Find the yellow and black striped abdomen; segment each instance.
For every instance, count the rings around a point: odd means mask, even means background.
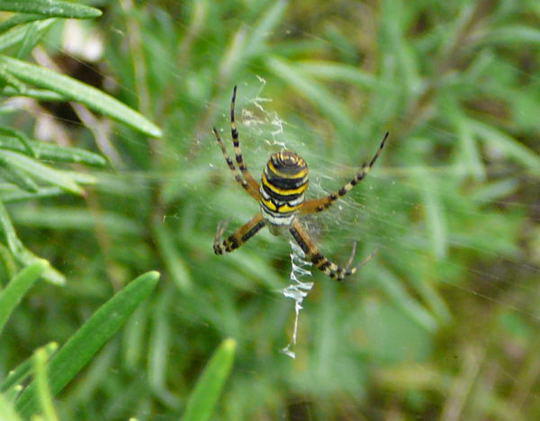
[[[283,151],[272,155],[265,168],[262,177],[260,190],[261,196],[261,209],[266,220],[272,225],[287,226],[291,224],[294,218],[295,213],[302,205],[304,201],[304,193],[308,186],[308,169],[305,160],[295,153],[288,151]]]

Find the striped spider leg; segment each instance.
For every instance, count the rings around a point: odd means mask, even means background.
[[[315,267],[333,279],[340,280],[356,272],[357,268],[351,266],[356,247],[355,245],[349,262],[343,267],[337,265],[323,256],[298,219],[299,215],[308,214],[322,211],[328,208],[339,198],[346,194],[367,175],[379,156],[388,137],[388,132],[384,137],[376,153],[369,163],[365,164],[352,180],[335,193],[323,198],[305,201],[304,194],[309,185],[307,164],[303,158],[291,151],[283,151],[272,154],[263,171],[260,184],[253,178],[243,160],[235,118],[235,103],[237,89],[235,85],[231,102],[230,116],[231,122],[231,135],[234,147],[236,164],[229,156],[217,130],[213,129],[218,144],[237,183],[241,185],[251,197],[259,203],[260,211],[249,221],[226,239],[222,239],[226,224],[219,224],[214,242],[214,253],[219,254],[227,253],[236,249],[255,235],[265,226],[275,235],[288,231]],[[359,264],[365,264],[373,255],[372,255]]]
[[[356,250],[356,243],[353,247],[353,251],[347,265],[343,267],[337,265],[321,254],[319,250],[307,232],[297,219],[292,224],[289,230],[296,242],[305,254],[306,258],[310,260],[315,267],[331,278],[340,281],[358,271],[356,267],[350,267]]]
[[[244,162],[239,140],[239,135],[236,124],[235,117],[235,107],[237,87],[235,85],[232,97],[230,111],[231,133],[232,140],[235,153],[235,158],[238,168],[230,157],[217,129],[213,127],[213,132],[227,164],[233,175],[236,182],[241,185],[252,198],[259,201],[260,197],[258,182],[252,176]],[[213,246],[215,254],[221,254],[232,251],[239,247],[257,233],[265,224],[264,218],[259,213],[225,240],[221,239],[227,224],[222,221],[218,226]]]
[[[366,177],[382,152],[390,132],[386,132],[381,142],[377,151],[369,163],[364,163],[359,171],[350,181],[337,191],[325,197],[306,201],[300,211],[301,214],[308,214],[320,212],[327,209],[338,199],[346,195],[355,186]]]
[[[218,226],[213,246],[215,254],[219,255],[233,251],[238,248],[259,232],[264,227],[266,223],[261,213],[257,213],[250,221],[241,227],[226,239],[223,241],[222,236],[226,227],[226,222],[222,221]]]

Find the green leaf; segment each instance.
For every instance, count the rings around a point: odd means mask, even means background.
[[[54,169],[24,155],[15,152],[4,150],[0,150],[0,158],[4,159],[11,165],[26,173],[31,175],[35,178],[57,186],[71,193],[82,195],[83,191],[80,186],[76,183],[74,179],[65,173]]]
[[[2,394],[0,394],[0,421],[20,421],[21,419],[16,412],[11,402]]]
[[[188,290],[192,287],[193,284],[189,270],[184,258],[180,254],[166,225],[161,223],[154,224],[154,230],[158,246],[163,260],[167,266],[168,271],[171,275],[174,282],[181,291]]]
[[[448,230],[446,220],[445,209],[440,196],[441,184],[437,177],[428,173],[424,168],[418,168],[415,174],[417,184],[420,188],[423,205],[425,212],[426,227],[431,243],[430,249],[436,259],[445,259],[448,251]]]
[[[57,93],[48,90],[32,89],[25,88],[24,91],[17,90],[11,86],[5,86],[2,92],[5,96],[19,96],[33,98],[37,99],[41,101],[56,102],[64,102],[69,100],[69,99]]]
[[[27,63],[4,55],[0,55],[0,65],[3,65],[5,70],[9,72],[14,76],[27,83],[56,92],[71,100],[79,102],[95,110],[116,120],[124,123],[133,128],[150,136],[157,137],[161,137],[162,133],[160,129],[139,113],[107,94],[95,88],[82,83],[74,79],[43,67]]]
[[[12,183],[17,186],[21,189],[27,192],[35,193],[39,190],[38,187],[30,177],[15,167],[9,162],[2,157],[0,157],[0,177],[4,178],[8,182]]]
[[[269,7],[265,14],[255,23],[254,28],[251,32],[244,53],[248,57],[260,53],[266,49],[264,48],[266,41],[272,34],[272,32],[276,26],[282,22],[282,17],[287,6],[287,1],[279,0]]]
[[[17,14],[0,23],[0,34],[18,25],[33,22],[39,20],[43,20],[48,18],[46,16],[40,15],[21,14]]]
[[[438,325],[437,321],[431,312],[427,311],[416,299],[411,296],[403,286],[399,278],[390,271],[379,265],[379,272],[378,283],[392,301],[407,315],[420,326],[431,332],[435,331]]]
[[[24,146],[18,138],[11,136],[3,136],[1,132],[4,129],[0,128],[0,149],[5,149],[24,153],[31,156],[28,150],[31,150],[38,158],[52,161],[70,163],[79,163],[102,167],[107,165],[107,160],[101,155],[78,148],[60,146],[52,143],[48,143],[27,139]]]
[[[222,391],[224,385],[230,373],[234,359],[236,347],[236,342],[232,339],[226,339],[222,343],[205,368],[188,400],[185,413],[184,412],[183,421],[204,421],[210,419],[218,399]]]
[[[55,411],[49,386],[48,384],[46,363],[48,358],[47,352],[44,348],[40,348],[35,351],[33,359],[33,365],[35,376],[35,380],[37,387],[37,391],[42,412],[45,421],[58,421],[58,417]]]
[[[525,44],[540,44],[540,31],[539,29],[523,25],[513,25],[511,26],[499,27],[489,32],[481,41],[485,43],[506,44],[516,44],[522,46]]]
[[[23,201],[33,200],[43,198],[57,196],[65,194],[63,190],[57,187],[48,187],[40,188],[37,192],[33,193],[22,191],[14,186],[5,184],[7,185],[0,185],[0,198],[2,202],[7,203],[13,203]]]
[[[25,40],[29,28],[33,27],[36,32],[41,34],[44,32],[55,23],[57,22],[57,19],[49,19],[38,22],[35,22],[22,25],[0,35],[0,51],[6,50],[8,48]],[[14,76],[17,77],[16,73]]]
[[[521,164],[535,174],[540,174],[540,157],[532,150],[522,144],[511,136],[501,131],[495,127],[479,121],[470,119],[468,121],[471,130],[475,131],[478,136],[483,139],[485,143],[503,152]]]
[[[31,52],[41,39],[43,32],[40,28],[40,22],[34,22],[29,25],[22,43],[19,47],[16,56],[20,59],[25,59],[29,56]]]
[[[56,0],[0,0],[0,11],[7,11],[34,14],[39,14],[53,17],[76,18],[84,19],[87,18],[93,18],[101,16],[102,12],[98,9],[82,5],[76,3]]]
[[[25,147],[18,149],[22,151],[26,150],[28,154],[33,157],[37,157],[35,152],[30,144],[31,142],[30,140],[23,132],[7,127],[0,126],[0,136],[11,136],[10,139],[14,138],[21,145]],[[3,146],[1,142],[2,137],[0,140],[0,147]]]
[[[12,312],[37,279],[41,276],[49,264],[46,260],[40,260],[23,269],[13,278],[3,291],[0,292],[0,334]]]
[[[277,57],[271,57],[266,60],[266,64],[274,74],[286,81],[290,84],[291,88],[302,94],[310,100],[314,106],[319,108],[325,115],[333,121],[337,128],[347,133],[354,127],[353,123],[348,111],[342,102],[338,101],[330,92],[303,72],[297,65],[288,62]]]
[[[23,246],[17,235],[5,206],[0,201],[0,233],[2,233],[4,243],[6,244],[18,263],[26,266],[41,260],[30,251]],[[62,285],[65,283],[65,279],[62,274],[52,267],[48,266],[42,276],[48,281],[57,284]]]
[[[317,60],[306,60],[298,63],[300,70],[312,76],[324,79],[347,82],[350,83],[355,84],[363,88],[380,89],[381,85],[374,75],[368,73],[361,70],[354,66],[337,62]]]
[[[155,287],[159,278],[159,272],[147,272],[134,280],[98,309],[52,358],[47,366],[51,391],[54,397],[88,364],[97,351],[121,328],[139,304],[149,296]],[[37,411],[39,405],[36,393],[37,385],[34,381],[25,389],[16,403],[16,407],[23,417],[28,418]]]
[[[10,371],[7,377],[4,381],[0,386],[0,392],[8,392],[18,385],[25,381],[31,374],[32,370],[32,356],[17,366],[14,370]],[[41,348],[44,349],[47,354],[47,359],[58,349],[58,344],[55,342],[51,342]]]
[[[144,229],[143,225],[125,216],[115,212],[103,210],[97,213],[94,213],[88,209],[81,208],[53,206],[49,206],[37,209],[33,209],[22,207],[17,209],[13,214],[13,220],[19,225],[57,230],[69,230],[92,231],[96,230],[96,224],[98,224],[112,234],[121,235],[133,235],[138,236],[143,235]]]

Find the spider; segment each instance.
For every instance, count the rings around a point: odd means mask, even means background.
[[[305,255],[315,267],[330,277],[339,281],[356,272],[356,267],[350,268],[353,255],[345,267],[341,267],[324,257],[299,220],[298,216],[325,211],[338,199],[344,196],[368,174],[381,153],[389,134],[388,131],[384,136],[377,151],[369,163],[365,163],[353,178],[336,192],[320,199],[304,200],[304,194],[308,187],[308,168],[304,159],[294,152],[286,150],[272,154],[264,169],[260,185],[250,173],[244,161],[239,141],[239,135],[235,120],[235,107],[237,87],[234,86],[230,108],[231,135],[234,148],[236,165],[228,154],[218,131],[213,127],[213,134],[235,179],[251,197],[259,203],[260,211],[249,221],[226,239],[222,239],[226,226],[222,221],[218,226],[213,247],[215,253],[219,255],[234,251],[259,232],[266,225],[272,234],[277,235],[288,230]]]

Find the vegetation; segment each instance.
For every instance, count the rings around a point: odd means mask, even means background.
[[[269,1],[116,1],[0,0],[0,88],[3,94],[0,127],[0,419],[14,421],[38,414],[45,420],[263,419],[326,420],[357,419],[537,419],[540,415],[540,359],[538,343],[540,249],[538,220],[540,152],[540,4],[536,1],[461,0],[450,2],[383,0],[376,2]],[[312,197],[338,189],[373,152],[386,130],[391,139],[370,175],[338,206],[307,221],[324,254],[338,262],[346,262],[353,242],[359,240],[356,261],[377,252],[355,277],[339,284],[313,272],[314,286],[301,312],[295,360],[279,352],[290,340],[294,318],[293,303],[279,292],[290,282],[289,241],[264,231],[231,255],[215,257],[211,247],[218,222],[227,219],[231,231],[247,221],[259,208],[235,183],[211,134],[212,125],[227,131],[232,85],[239,85],[238,108],[240,134],[246,161],[257,178],[269,154],[285,146],[301,154],[310,165]]]

